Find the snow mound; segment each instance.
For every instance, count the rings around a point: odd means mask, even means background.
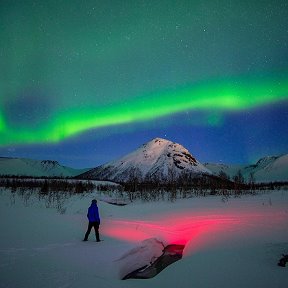
[[[117,260],[119,267],[119,276],[121,280],[124,277],[128,274],[140,268],[151,265],[155,260],[163,254],[164,244],[155,238],[151,238],[143,241],[129,251],[125,253]]]

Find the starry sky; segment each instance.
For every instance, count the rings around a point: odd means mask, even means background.
[[[93,167],[122,156],[155,137],[162,137],[182,144],[201,162],[252,163],[264,156],[288,153],[288,0],[270,1],[222,1],[214,0],[206,1],[134,0],[92,1],[74,0],[18,1],[0,1],[0,156],[58,160],[61,164],[78,168]]]

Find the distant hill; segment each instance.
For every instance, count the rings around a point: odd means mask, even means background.
[[[60,165],[57,161],[49,160],[35,160],[23,158],[14,158],[0,157],[0,175],[21,176],[46,177],[73,177],[80,174],[85,172],[90,169],[76,169]]]
[[[236,175],[239,169],[247,182],[252,175],[256,183],[275,182],[288,181],[288,154],[279,156],[270,156],[264,157],[258,160],[256,164],[248,165],[237,165],[217,164],[209,163],[203,164],[206,168],[213,172],[214,175],[219,175],[220,171],[222,171],[228,175],[231,178]]]

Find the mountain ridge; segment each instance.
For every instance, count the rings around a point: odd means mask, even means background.
[[[58,161],[54,160],[37,160],[26,158],[4,157],[0,157],[0,175],[11,176],[48,177],[73,177],[78,175],[90,169],[76,169],[66,166],[61,165]]]
[[[157,137],[142,145],[137,149],[118,159],[99,166],[79,176],[85,178],[103,180],[111,179],[109,181],[124,182],[128,181],[132,173],[132,177],[136,176],[142,180],[148,177],[166,178],[172,174],[176,177],[183,171],[195,174],[195,175],[206,174],[213,174],[209,170],[202,165],[196,158],[192,156],[188,150],[179,144],[162,138]]]
[[[218,175],[221,171],[223,172],[232,179],[240,170],[246,182],[252,177],[255,182],[258,183],[277,182],[288,181],[288,154],[283,154],[278,156],[266,156],[261,158],[254,164],[241,165],[237,164],[233,165],[225,164],[205,163],[204,166],[213,172],[214,175]]]
[[[144,180],[146,178],[162,179],[172,177],[176,178],[182,173],[186,172],[195,175],[213,175],[218,176],[220,172],[224,172],[232,180],[235,175],[240,171],[247,183],[252,179],[257,183],[288,181],[288,154],[284,154],[277,156],[266,156],[261,158],[254,164],[241,165],[237,164],[233,165],[220,163],[208,163],[202,164],[184,147],[180,144],[158,137],[149,141],[133,151],[117,159],[93,168],[77,169],[61,165],[57,160],[35,160],[27,158],[5,157],[0,157],[0,175],[5,176],[20,176],[43,177],[72,177],[121,182],[127,181],[132,177]]]

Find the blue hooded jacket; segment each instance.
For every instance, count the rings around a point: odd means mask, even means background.
[[[87,216],[89,220],[89,222],[98,222],[100,225],[100,219],[99,214],[98,207],[96,202],[92,202],[90,208],[89,206]]]

